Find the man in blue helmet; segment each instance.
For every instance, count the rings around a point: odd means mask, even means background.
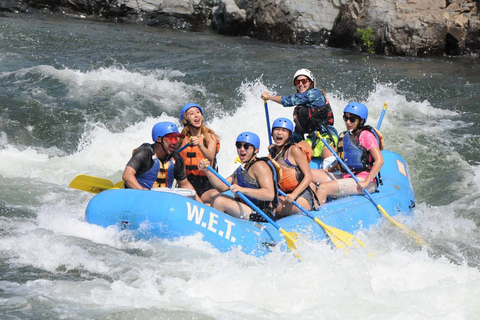
[[[177,180],[178,187],[195,190],[187,179],[183,159],[176,151],[180,140],[184,135],[179,132],[177,127],[173,122],[158,122],[152,129],[152,136],[153,144],[147,143],[142,144],[139,148],[135,149],[131,158],[126,166],[122,177],[125,183],[125,188],[150,190],[148,189],[159,187],[167,187],[172,188],[174,179]]]
[[[260,139],[255,133],[249,132],[243,132],[237,137],[236,142],[237,153],[242,165],[237,168],[233,174],[225,179],[231,184],[230,191],[235,192],[240,191],[256,205],[266,214],[275,219],[273,212],[278,203],[277,184],[277,176],[276,171],[271,162],[268,158],[257,158],[257,154],[260,146]],[[247,205],[240,198],[236,198],[223,194],[219,194],[214,196],[211,202],[213,207],[230,215],[238,218],[255,221],[265,221],[262,216]],[[200,163],[199,167],[206,172],[208,178],[214,188],[221,192],[227,191],[228,187],[212,173],[205,168],[209,164],[209,160],[203,159]]]

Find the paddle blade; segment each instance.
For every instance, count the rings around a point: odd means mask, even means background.
[[[108,179],[91,176],[85,175],[77,175],[68,186],[72,188],[97,194],[102,191],[110,189],[115,188],[113,182]]]
[[[295,243],[296,243],[298,236],[298,234],[294,232],[286,232],[284,229],[280,228],[279,231],[285,236],[286,240],[287,246],[289,249],[294,255],[296,257],[299,259],[300,259],[300,254],[299,256],[298,250]]]
[[[116,183],[115,183],[114,187],[116,188],[123,189],[125,188],[125,185],[123,180],[120,181]]]
[[[364,248],[366,247],[363,242],[358,239],[353,235],[345,231],[327,225],[317,218],[313,219],[323,228],[335,246],[340,249],[345,249],[345,252],[348,253],[348,249],[353,246],[354,247],[359,245]]]
[[[405,233],[410,236],[415,240],[417,244],[424,246],[430,246],[427,242],[422,239],[416,232],[407,227],[407,226],[396,221],[388,215],[388,213],[379,205],[377,205],[377,208],[385,217],[388,220],[396,226],[400,228]]]

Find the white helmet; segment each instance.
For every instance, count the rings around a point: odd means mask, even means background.
[[[316,80],[313,74],[310,70],[306,69],[299,69],[295,74],[293,78],[293,80],[294,82],[297,77],[302,75],[310,79],[313,82],[314,88],[316,84]]]

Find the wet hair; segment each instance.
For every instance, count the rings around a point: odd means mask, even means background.
[[[201,128],[200,130],[208,146],[211,140],[211,135],[215,136],[217,139],[218,140],[220,141],[220,136],[216,134],[213,130],[209,128],[204,124],[202,122]],[[191,128],[187,125],[183,128],[182,133],[187,137],[191,137],[192,135],[190,129]]]

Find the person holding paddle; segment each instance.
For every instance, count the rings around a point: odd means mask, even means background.
[[[260,139],[255,133],[249,132],[243,132],[237,137],[235,145],[236,145],[238,157],[242,163],[230,176],[225,179],[231,185],[229,189],[226,184],[214,174],[206,168],[210,165],[209,159],[202,159],[199,165],[200,169],[206,172],[207,177],[213,186],[217,191],[222,192],[229,190],[235,193],[240,192],[245,196],[255,205],[267,215],[274,220],[274,209],[278,205],[277,184],[277,173],[271,162],[268,158],[258,158],[257,155],[260,145]],[[249,206],[240,198],[234,198],[225,194],[217,194],[212,199],[212,205],[214,208],[224,212],[234,217],[248,220],[265,222],[266,221],[262,216]]]
[[[292,138],[292,142],[298,142],[304,140],[304,135],[312,132],[318,128],[318,122],[324,122],[328,125],[333,125],[333,113],[329,103],[323,90],[316,88],[316,80],[312,72],[307,69],[300,69],[295,74],[293,78],[293,83],[297,91],[295,95],[277,96],[270,95],[267,91],[261,94],[261,98],[265,100],[270,100],[283,105],[285,107],[291,107],[295,106],[293,117],[295,122],[295,129]]]
[[[364,104],[357,102],[351,102],[345,107],[343,118],[347,127],[347,131],[340,134],[338,146],[338,155],[355,175],[359,180],[358,184],[342,166],[337,162],[329,168],[321,172],[320,184],[316,192],[321,205],[326,202],[327,196],[331,195],[338,196],[344,196],[358,194],[362,194],[365,187],[370,193],[376,190],[376,177],[380,171],[384,161],[381,151],[383,148],[383,138],[379,132],[370,126],[366,125],[368,114],[368,109]],[[342,171],[334,171],[339,169]]]
[[[219,136],[212,130],[207,127],[203,122],[203,110],[197,103],[187,103],[182,108],[180,112],[180,120],[184,127],[182,133],[187,138],[183,140],[180,153],[185,162],[185,166],[187,178],[195,189],[198,195],[204,203],[209,203],[213,195],[218,194],[218,192],[210,183],[204,171],[199,169],[198,165],[201,159],[206,158],[216,170],[216,155],[220,148]],[[182,147],[188,144],[185,148]]]
[[[336,142],[338,139],[338,134],[336,130],[333,126],[334,122],[334,117],[331,107],[324,91],[316,88],[316,80],[312,72],[307,69],[300,69],[295,74],[293,78],[293,83],[296,88],[297,93],[293,95],[281,96],[272,96],[267,92],[263,92],[261,96],[265,101],[270,100],[283,105],[285,107],[295,106],[293,116],[295,123],[295,129],[292,136],[292,143],[303,141],[307,133],[307,141],[314,151],[314,157],[320,157],[324,160],[324,164],[323,168],[327,168],[335,159],[329,150],[323,146],[323,142],[317,139],[317,132],[336,148]]]
[[[314,201],[315,193],[309,186],[312,180],[312,174],[309,165],[309,154],[300,146],[291,142],[291,138],[293,134],[293,122],[286,118],[278,118],[273,122],[271,135],[274,143],[269,150],[269,158],[274,159],[282,169],[282,176],[279,185],[280,190],[286,193],[286,197],[279,197],[279,203],[275,211],[278,217],[282,217],[300,212],[302,210],[294,205],[292,201],[296,200],[304,209],[311,210],[315,206]]]
[[[122,177],[125,183],[125,188],[150,190],[151,188],[162,187],[173,188],[174,178],[177,182],[179,187],[194,190],[186,176],[184,163],[182,158],[176,151],[179,143],[179,139],[185,136],[178,131],[177,126],[171,122],[166,121],[155,124],[152,130],[152,136],[153,144],[145,143],[133,151],[133,154],[126,166]]]

